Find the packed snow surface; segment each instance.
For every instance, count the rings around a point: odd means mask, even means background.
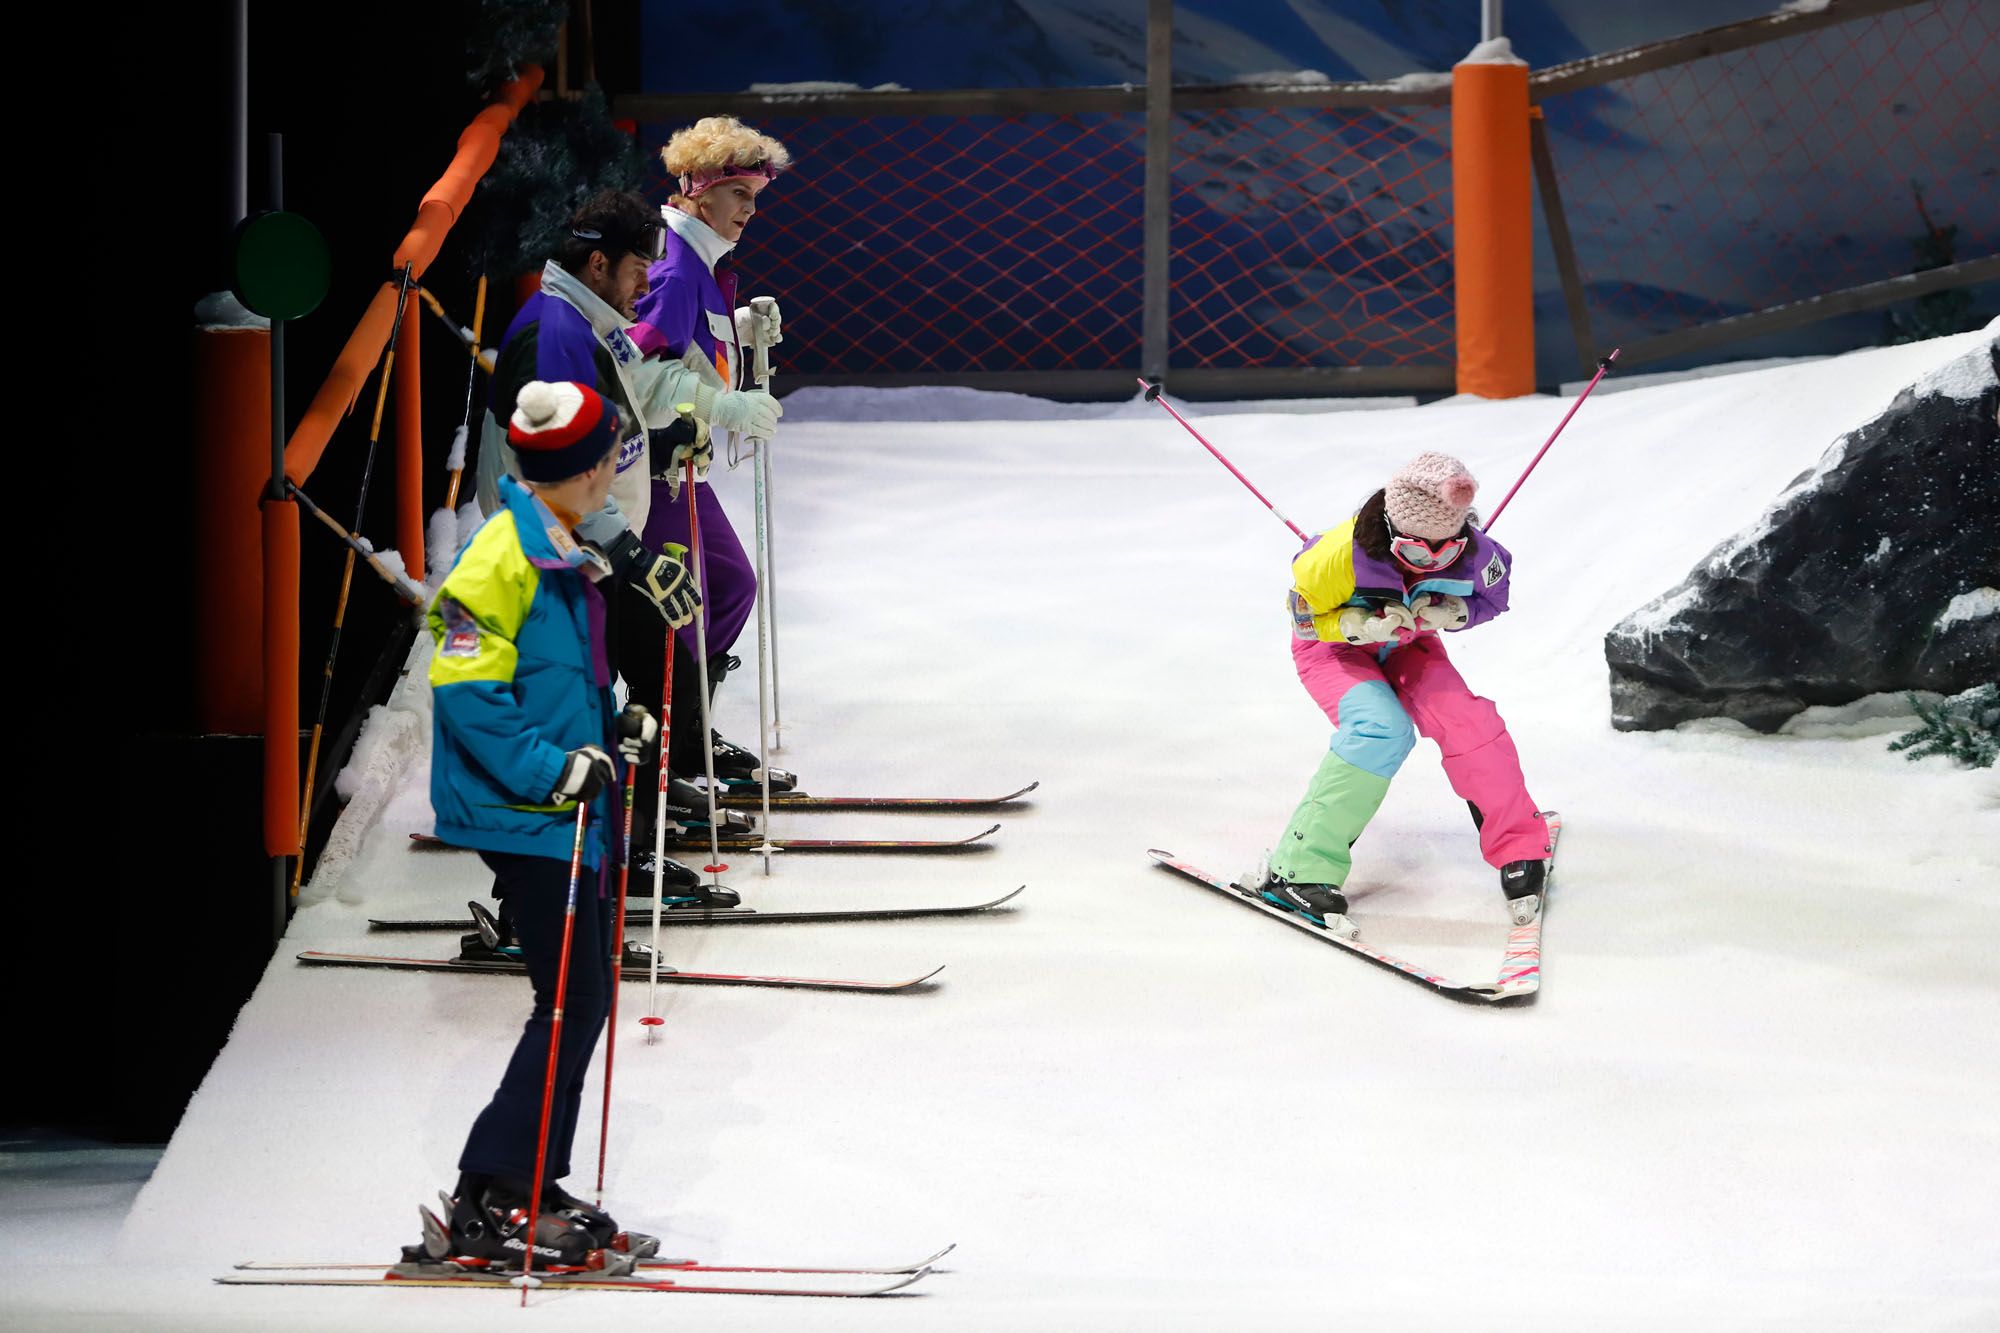
[[[389,1260],[440,1187],[526,1016],[526,985],[511,979],[303,969],[300,948],[448,953],[453,936],[368,935],[368,915],[454,913],[487,886],[475,857],[409,850],[429,816],[420,754],[370,826],[338,893],[303,910],[123,1229],[114,1273],[16,1258],[9,1327],[252,1330],[549,1328],[848,1329],[1967,1329],[2000,1327],[2000,1259],[1990,1221],[1999,1186],[2000,781],[1885,749],[1910,720],[1894,698],[1820,711],[1776,737],[1717,722],[1651,735],[1610,730],[1604,632],[1659,593],[1900,390],[1988,334],[1593,397],[1496,526],[1516,557],[1512,613],[1449,642],[1461,671],[1506,714],[1537,799],[1567,818],[1539,1003],[1491,1013],[1458,1006],[1150,866],[1148,846],[1235,872],[1278,833],[1326,746],[1329,726],[1292,677],[1283,600],[1295,539],[1161,411],[997,421],[785,421],[774,466],[785,762],[819,793],[995,793],[1043,782],[983,855],[931,860],[739,858],[727,876],[759,908],[978,901],[1026,882],[1018,912],[931,922],[672,930],[668,957],[685,967],[901,978],[947,964],[935,992],[894,996],[664,988],[662,1041],[641,1040],[646,986],[624,987],[605,1199],[623,1223],[663,1236],[667,1250],[728,1261],[895,1262],[960,1245],[916,1296],[875,1303],[542,1293],[522,1316],[507,1293],[222,1289],[207,1282],[240,1258]],[[1490,504],[1513,481],[1566,406],[1534,397],[1318,416],[1190,413],[1247,475],[1302,524],[1331,527],[1413,453],[1441,448],[1466,459]],[[1424,741],[1355,850],[1354,914],[1377,945],[1449,974],[1493,976],[1506,930],[1498,884]],[[791,815],[780,833],[957,835],[984,816]],[[755,743],[753,674],[723,688],[721,729]],[[598,1156],[593,1091],[571,1187],[590,1195]],[[751,479],[717,467],[717,485],[747,535]],[[121,983],[171,1002],[171,965]]]

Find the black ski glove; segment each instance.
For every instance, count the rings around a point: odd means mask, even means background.
[[[713,450],[708,425],[693,415],[692,404],[679,404],[676,421],[668,427],[651,430],[649,440],[654,479],[676,483],[684,481],[684,464],[691,459],[694,463],[698,480],[706,477],[713,460]]]
[[[701,602],[689,571],[676,555],[654,553],[644,546],[636,535],[627,527],[602,552],[615,576],[631,585],[653,602],[671,627],[679,628],[689,623]]]
[[[566,754],[552,797],[557,801],[589,802],[616,778],[615,766],[609,754],[596,745],[585,745]]]
[[[635,702],[627,705],[617,719],[620,752],[630,765],[640,766],[653,762],[659,754],[660,730],[658,722],[643,705]]]

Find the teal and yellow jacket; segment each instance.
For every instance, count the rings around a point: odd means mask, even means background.
[[[586,744],[599,744],[616,758],[611,674],[604,644],[605,600],[585,572],[590,559],[549,507],[510,476],[499,482],[501,508],[475,532],[432,601],[427,620],[436,645],[430,672],[435,704],[431,794],[440,839],[457,846],[569,860],[573,844],[576,803],[551,801],[566,752]],[[596,869],[609,845],[611,788],[596,798],[584,861]]]

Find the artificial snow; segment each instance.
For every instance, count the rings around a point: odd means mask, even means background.
[[[252,330],[269,331],[270,321],[267,317],[253,313],[231,292],[222,291],[207,294],[195,305],[194,314],[197,328],[203,331]]]
[[[749,93],[778,100],[798,97],[861,92],[894,93],[910,91],[903,85],[891,82],[865,87],[854,83],[809,80],[784,83],[751,83],[745,91]]]
[[[2000,613],[2000,590],[1992,587],[1981,587],[1954,597],[1936,622],[1936,629],[1941,632],[1956,622],[1977,620]]]
[[[1479,42],[1458,64],[1519,65],[1524,66],[1528,63],[1512,53],[1511,40],[1502,36]]]
[[[1567,819],[1538,1004],[1494,1013],[1460,1007],[1151,867],[1148,846],[1233,872],[1271,844],[1327,746],[1328,725],[1293,677],[1283,596],[1296,540],[1159,409],[1031,420],[815,421],[788,412],[772,461],[785,763],[818,792],[992,792],[1041,779],[1033,807],[1003,814],[992,852],[944,859],[742,858],[725,876],[761,909],[976,901],[1027,883],[1019,910],[975,919],[666,931],[669,961],[687,966],[896,978],[946,964],[934,993],[891,996],[663,987],[663,1040],[644,1044],[645,985],[623,987],[605,1200],[622,1222],[711,1259],[882,1263],[960,1247],[910,1298],[872,1303],[539,1293],[523,1315],[511,1293],[224,1289],[207,1282],[245,1257],[384,1260],[417,1236],[415,1207],[452,1182],[465,1128],[491,1092],[529,1006],[520,980],[300,968],[300,948],[444,954],[454,936],[369,935],[367,916],[457,913],[490,882],[475,856],[409,850],[428,818],[426,761],[415,755],[362,838],[340,897],[303,908],[123,1229],[113,1272],[16,1249],[9,1327],[466,1331],[517,1318],[547,1329],[859,1330],[1228,1329],[1974,1329],[2000,1324],[1992,1207],[1999,1194],[2000,818],[1994,775],[1888,752],[1897,701],[1797,721],[1777,737],[1706,725],[1629,735],[1610,729],[1603,636],[1911,383],[1979,343],[1972,335],[1591,398],[1495,526],[1517,559],[1509,614],[1447,641],[1457,667],[1508,719],[1536,797]],[[1537,397],[1310,416],[1183,410],[1287,514],[1328,528],[1417,451],[1458,453],[1497,501],[1569,406]],[[1507,930],[1500,892],[1429,741],[1419,743],[1354,853],[1353,912],[1376,945],[1450,974],[1494,974]],[[779,815],[780,834],[971,833],[986,816]],[[722,732],[755,743],[755,633],[718,701]],[[571,1188],[593,1194],[600,1094],[593,1075]],[[747,539],[751,478],[717,466],[714,482]]]

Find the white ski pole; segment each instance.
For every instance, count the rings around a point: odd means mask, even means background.
[[[710,688],[705,628],[706,614],[706,597],[694,460],[691,456],[686,463],[684,490],[687,496],[690,531],[690,554],[697,595],[702,601],[695,613],[701,742],[704,753],[712,863],[704,867],[714,885],[719,885],[719,874],[728,867],[721,862],[716,804],[719,794],[714,765],[713,734],[709,694]]]
[[[660,749],[654,839],[654,892],[650,937],[648,1010],[640,1022],[646,1029],[647,1044],[656,1043],[663,1021],[659,1005],[660,948],[660,917],[664,892],[665,839],[670,778],[667,756],[671,728],[675,633],[670,625],[665,636],[664,686],[660,718]]]
[[[770,631],[771,751],[782,751],[782,722],[775,584],[774,534],[768,516],[771,503],[770,461],[767,450],[760,450],[756,466],[760,469],[762,493],[766,517],[759,544],[758,573],[760,594],[767,603]],[[775,298],[760,297],[751,299],[751,306],[758,316],[753,347],[755,360],[754,371],[758,387],[768,393],[772,376],[766,332],[776,308]]]

